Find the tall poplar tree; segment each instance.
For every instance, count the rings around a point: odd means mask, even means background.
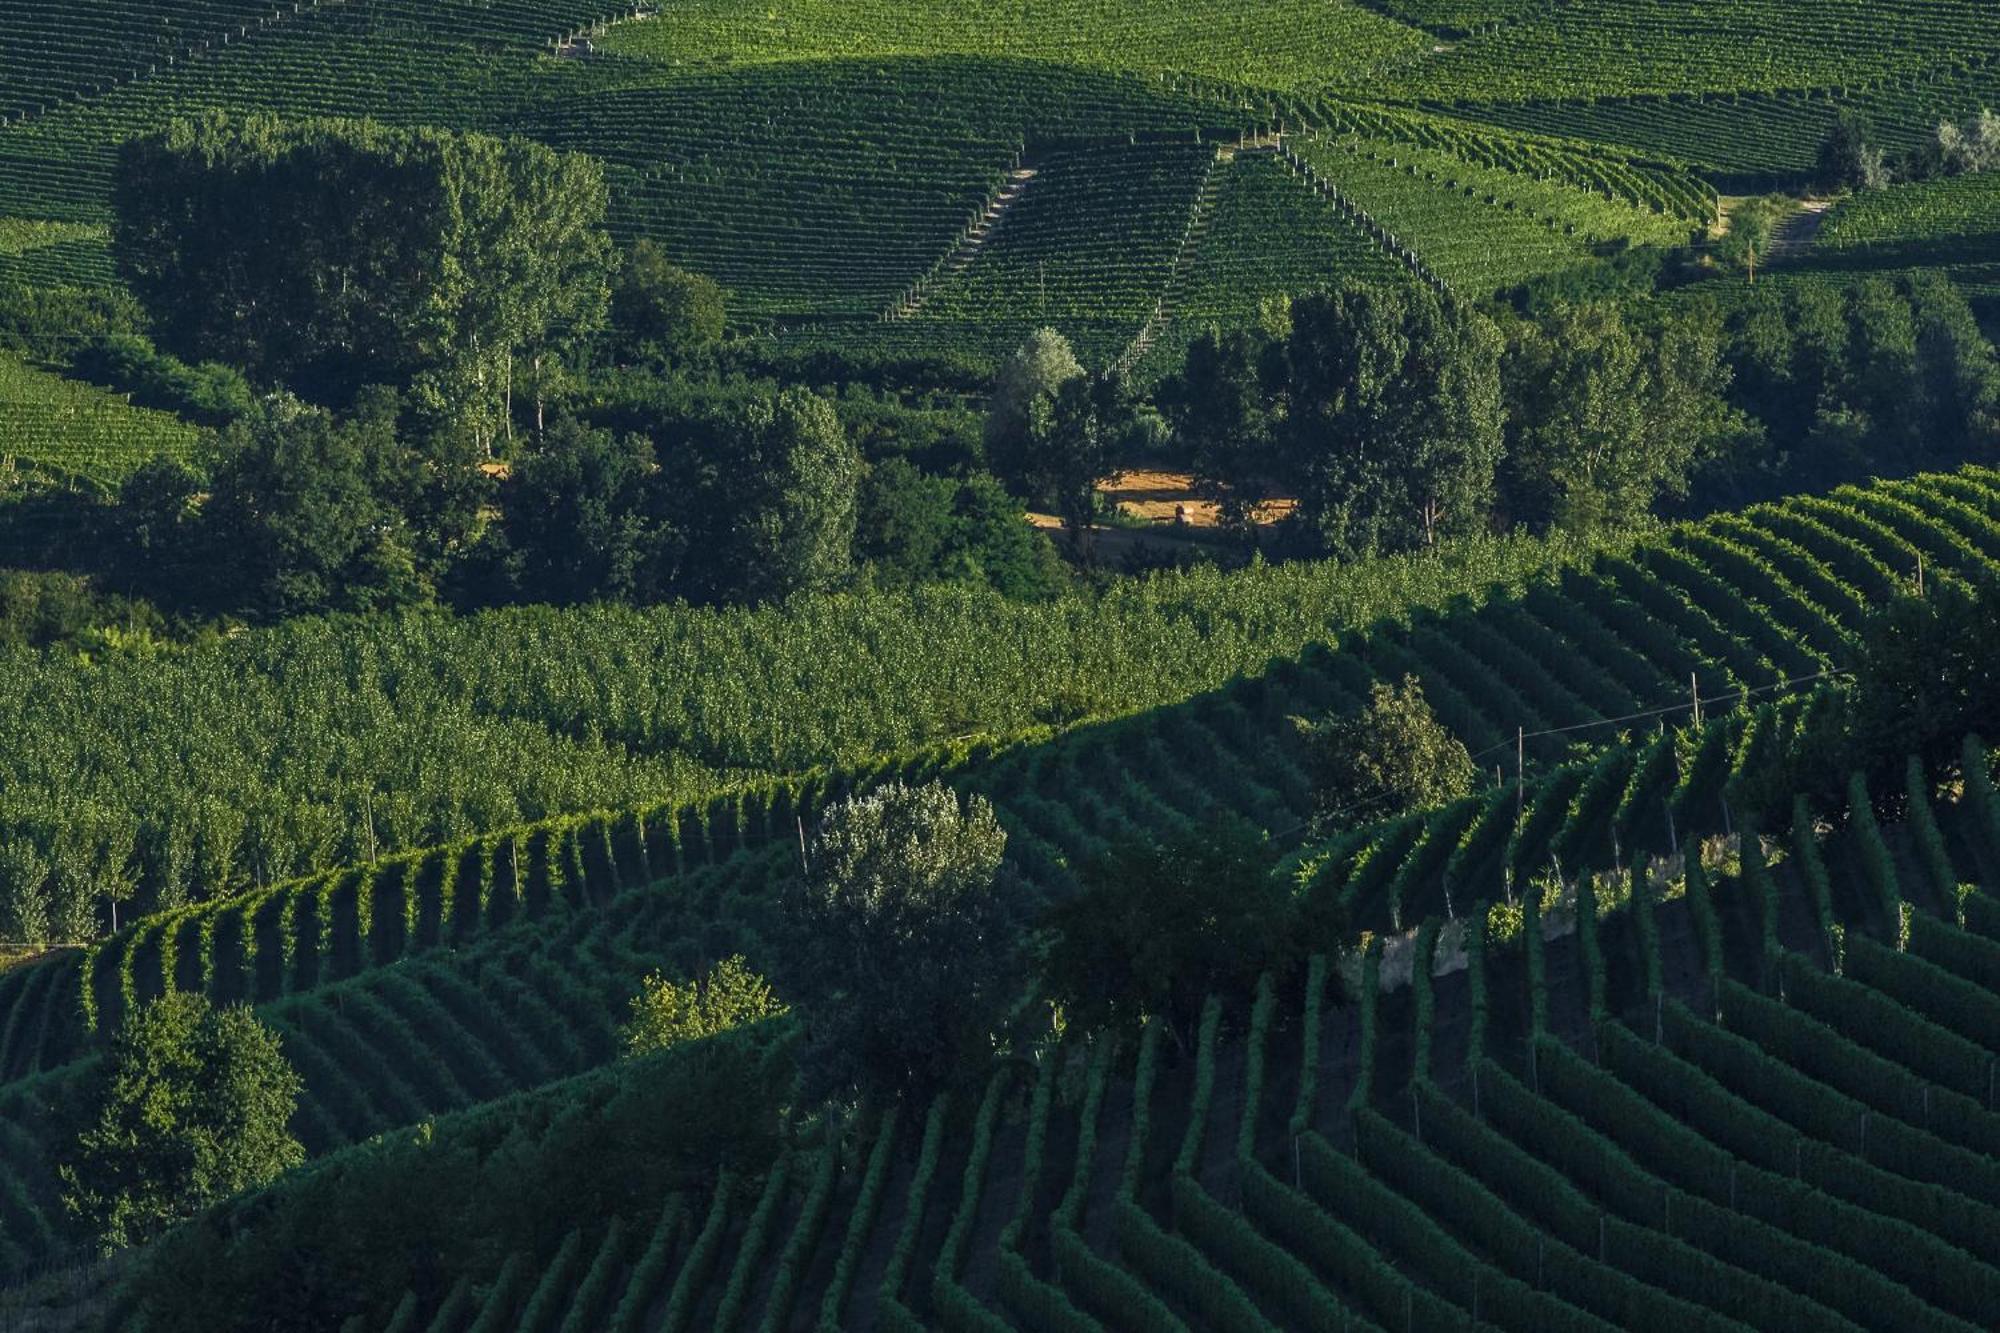
[[[488,445],[506,427],[513,359],[557,349],[590,335],[605,321],[612,247],[602,225],[608,195],[598,163],[523,140],[336,120],[290,121],[215,113],[174,123],[123,148],[117,185],[114,248],[121,273],[152,315],[162,343],[188,359],[217,359],[336,407],[366,384],[393,385],[433,422],[460,424],[477,444]]]

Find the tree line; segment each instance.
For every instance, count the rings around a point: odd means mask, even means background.
[[[1802,283],[1636,304],[1558,301],[1527,317],[1475,309],[1415,286],[1351,285],[1274,307],[1257,327],[1203,332],[1157,396],[1177,449],[1226,523],[1249,535],[1251,513],[1265,496],[1296,497],[1295,516],[1275,534],[1276,550],[1347,557],[1428,547],[1455,535],[1493,530],[1604,532],[1646,519],[2000,456],[2000,364],[1959,290],[1942,274],[1920,273],[1842,285]]]
[[[1271,302],[1251,328],[1204,331],[1149,401],[1115,372],[1087,371],[1058,333],[1036,332],[1000,368],[983,416],[961,398],[860,397],[716,376],[711,354],[727,326],[726,293],[642,241],[621,254],[605,233],[602,171],[591,161],[522,142],[338,121],[294,123],[217,114],[173,125],[124,149],[115,252],[158,340],[107,332],[77,358],[80,370],[220,426],[213,456],[197,467],[162,459],[140,470],[93,520],[77,560],[111,587],[188,615],[277,619],[301,613],[514,602],[761,603],[848,587],[961,582],[1046,598],[1072,577],[1020,515],[1025,505],[1059,516],[1083,566],[1105,512],[1099,484],[1123,465],[1162,454],[1187,466],[1230,530],[1275,555],[1357,557],[1503,530],[1602,532],[1667,513],[1993,454],[2000,371],[1959,293],[1935,276],[1633,303],[1588,289],[1541,292],[1526,314],[1456,301],[1413,285],[1352,284]],[[1250,518],[1270,495],[1297,501],[1292,520],[1265,536]]]

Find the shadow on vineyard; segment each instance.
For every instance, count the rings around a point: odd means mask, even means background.
[[[36,0],[10,13],[0,109],[0,1333],[833,1333],[1971,1332],[2000,1312],[2000,701],[1992,649],[2000,602],[2000,28],[1980,0],[1028,0],[1003,7],[887,0]]]

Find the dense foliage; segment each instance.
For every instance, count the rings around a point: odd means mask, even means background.
[[[175,994],[154,1002],[124,1025],[87,1092],[92,1104],[77,1117],[85,1124],[73,1162],[63,1167],[67,1203],[108,1250],[147,1241],[214,1202],[267,1183],[303,1160],[303,1148],[288,1132],[300,1085],[274,1034],[245,1009],[214,1010],[204,996]]]
[[[934,0],[702,0],[605,12],[577,0],[35,0],[10,18],[0,138],[0,1325],[410,1333],[1205,1329],[1922,1330],[1969,1333],[2000,1307],[2000,1000],[1993,585],[2000,547],[1998,39],[1979,1],[1053,0],[984,11]]]
[[[858,1086],[927,1093],[984,1068],[1014,974],[1008,928],[1014,895],[1002,870],[1007,837],[990,804],[979,796],[967,801],[941,782],[912,788],[894,781],[828,809],[806,849],[802,881],[786,905],[790,958],[781,980],[806,1017],[807,1041],[804,1057],[808,1086],[822,1093]]]
[[[491,442],[505,408],[511,362],[588,335],[604,319],[609,242],[601,229],[607,198],[598,166],[527,142],[341,122],[297,123],[213,115],[172,125],[125,148],[119,183],[117,249],[124,274],[172,347],[339,401],[370,384],[411,385],[427,413],[464,417],[480,441]]]

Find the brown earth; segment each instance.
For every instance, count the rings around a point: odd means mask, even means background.
[[[1169,528],[1178,519],[1190,528],[1214,528],[1219,522],[1218,506],[1193,494],[1193,477],[1185,472],[1143,467],[1121,472],[1099,484],[1099,491],[1125,515]],[[1258,507],[1255,521],[1262,526],[1276,524],[1296,509],[1296,499],[1281,497],[1265,499]],[[1056,516],[1030,512],[1029,522],[1040,528],[1059,528],[1062,522]]]

